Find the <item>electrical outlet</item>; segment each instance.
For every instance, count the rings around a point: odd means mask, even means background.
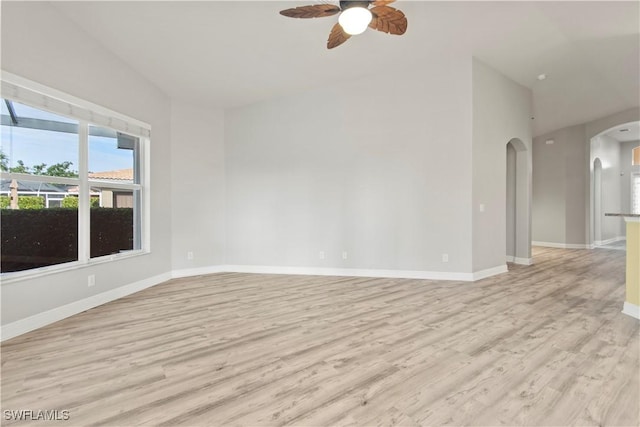
[[[442,262],[445,263],[449,261],[449,257],[448,254],[444,253],[443,255],[442,253]]]
[[[342,259],[345,260],[348,258],[348,254],[347,251],[343,251],[342,254]]]
[[[485,212],[485,206],[484,204],[480,204],[479,207],[479,211],[481,212]]]
[[[320,251],[319,254],[319,258],[320,260],[324,260],[325,258],[325,253],[324,251]]]
[[[91,274],[93,275],[89,275],[88,278],[87,286],[90,287],[94,286],[95,284],[95,275]]]
[[[192,251],[188,251],[187,254],[187,259],[189,260],[193,260],[194,258],[194,253]]]

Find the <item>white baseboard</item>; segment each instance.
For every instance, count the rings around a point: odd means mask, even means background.
[[[626,239],[626,236],[618,236],[613,238],[602,241],[594,241],[593,247],[594,246],[601,246],[610,244],[618,242]]]
[[[229,265],[225,266],[221,266],[222,270],[228,272],[267,274],[315,275],[330,276],[363,277],[386,278],[401,278],[414,279],[437,280],[464,281],[474,281],[474,273],[438,272],[437,271],[366,269],[336,268],[310,267],[266,266],[255,265]]]
[[[172,278],[181,278],[198,276],[218,273],[223,272],[229,272],[226,266],[220,265],[212,266],[196,268],[186,269],[174,270],[170,273]]]
[[[532,258],[522,258],[509,255],[507,255],[506,258],[506,262],[521,265],[532,265],[532,262],[533,264]]]
[[[626,314],[637,319],[640,319],[640,306],[630,303],[625,301],[623,307],[622,313]]]
[[[507,264],[495,267],[479,271],[472,273],[472,281],[476,281],[500,274],[508,272],[508,269]]]
[[[166,281],[171,278],[171,273],[165,273],[108,291],[77,301],[22,319],[3,325],[0,330],[0,341],[4,341],[17,336],[53,323],[103,304],[110,302]]]
[[[591,245],[583,244],[574,244],[560,243],[550,242],[532,241],[532,245],[535,246],[566,249],[589,249]]]

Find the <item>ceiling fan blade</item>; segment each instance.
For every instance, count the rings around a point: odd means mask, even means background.
[[[327,48],[330,49],[334,48],[342,44],[348,40],[351,36],[344,31],[339,23],[336,23],[332,29],[327,42]]]
[[[397,0],[371,0],[371,4],[374,6],[383,6],[387,5],[396,1]]]
[[[402,11],[388,6],[377,6],[370,9],[373,17],[369,27],[382,32],[397,35],[401,35],[405,33],[407,28],[408,23],[406,17]]]
[[[288,17],[297,18],[314,18],[331,16],[336,14],[340,12],[340,8],[338,6],[330,4],[319,4],[317,5],[302,6],[298,7],[284,10],[280,11],[280,14]]]

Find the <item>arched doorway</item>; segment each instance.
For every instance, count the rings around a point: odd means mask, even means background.
[[[506,261],[527,265],[531,264],[530,211],[530,198],[527,150],[526,145],[520,140],[515,138],[506,143]]]
[[[508,142],[506,148],[507,163],[506,168],[507,173],[506,184],[506,254],[508,262],[514,262],[516,254],[516,201],[517,197],[516,186],[517,179],[516,172],[516,167],[517,153],[512,143]]]
[[[600,159],[596,158],[593,164],[593,210],[592,214],[593,226],[593,245],[599,245],[602,243],[602,217],[603,213],[602,204],[602,163]]]
[[[627,121],[607,128],[589,138],[589,159],[587,165],[589,169],[588,197],[585,206],[586,217],[585,222],[588,248],[611,244],[625,239],[625,223],[621,218],[605,217],[606,212],[619,213],[631,210],[632,195],[631,188],[632,164],[633,154],[630,148],[637,146],[637,134],[640,130],[640,121]]]

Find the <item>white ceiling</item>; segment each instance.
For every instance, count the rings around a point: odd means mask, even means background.
[[[603,134],[606,135],[620,142],[636,141],[640,141],[640,122],[629,123],[620,125],[613,128]]]
[[[464,54],[474,55],[516,81],[532,89],[534,94],[534,134],[538,135],[566,126],[581,123],[639,105],[640,83],[640,3],[636,1],[574,2],[399,1],[394,5],[408,15],[409,27],[405,36],[391,36],[370,30],[333,50],[326,50],[326,38],[337,17],[306,20],[286,18],[277,13],[281,9],[315,2],[252,1],[172,1],[54,2],[56,7],[91,35],[172,97],[204,106],[228,108],[364,75],[382,75],[412,67],[424,67],[449,55]],[[547,79],[539,82],[535,76],[546,72]]]

